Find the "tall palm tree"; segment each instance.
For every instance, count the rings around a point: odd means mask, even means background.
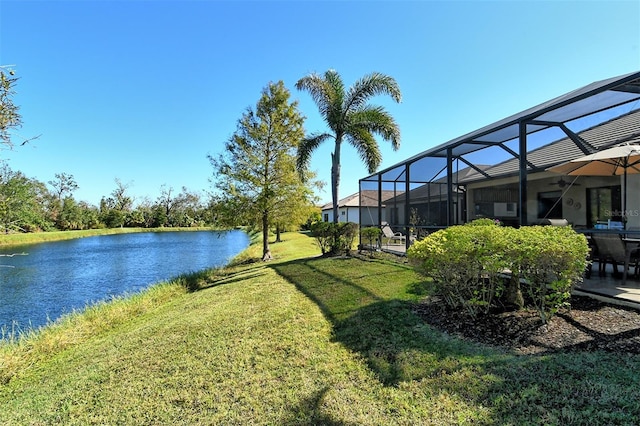
[[[390,141],[394,150],[399,149],[400,139],[400,130],[394,119],[383,107],[367,104],[371,97],[381,94],[389,95],[397,102],[401,102],[401,92],[396,82],[392,77],[379,73],[372,73],[363,77],[357,81],[346,92],[341,76],[334,70],[330,70],[321,75],[313,73],[300,79],[296,84],[296,89],[308,91],[316,104],[331,133],[314,133],[304,138],[298,147],[297,166],[300,171],[307,169],[312,152],[326,140],[333,139],[336,144],[332,156],[331,181],[334,223],[338,223],[338,200],[340,176],[340,151],[343,138],[356,149],[370,173],[375,173],[382,160],[382,156],[374,134],[381,136],[385,141]]]

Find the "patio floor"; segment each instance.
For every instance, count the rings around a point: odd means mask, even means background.
[[[575,288],[574,293],[592,296],[613,303],[618,303],[634,307],[640,309],[640,280],[636,279],[631,276],[628,277],[624,286],[621,278],[614,278],[611,265],[607,265],[605,276],[599,276],[598,271],[598,262],[593,263],[591,278],[584,278],[583,282]]]
[[[623,288],[622,279],[613,277],[613,271],[611,265],[607,265],[605,276],[599,276],[598,271],[598,262],[593,263],[591,278],[584,278],[584,281],[575,287],[573,294],[592,297],[613,304],[618,304],[640,309],[640,280],[629,276]],[[406,250],[404,245],[393,245],[382,245],[382,251],[400,255],[405,255]]]

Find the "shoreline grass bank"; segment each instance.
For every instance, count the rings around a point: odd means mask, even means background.
[[[257,424],[299,425],[328,424],[370,425],[537,424],[635,424],[640,415],[640,356],[620,356],[599,352],[552,353],[519,356],[444,334],[422,323],[411,307],[429,293],[429,284],[405,263],[376,257],[322,258],[312,238],[298,233],[283,234],[284,242],[271,245],[274,262],[260,262],[261,246],[255,243],[224,268],[199,272],[152,288],[136,296],[111,302],[57,324],[18,342],[0,346],[0,424]]]
[[[84,230],[72,231],[58,231],[30,233],[0,234],[0,247],[9,247],[36,243],[68,240],[93,236],[132,233],[155,232],[178,232],[201,231],[212,230],[210,231],[220,230],[210,227],[181,227],[171,228],[168,227],[164,228],[108,228]]]

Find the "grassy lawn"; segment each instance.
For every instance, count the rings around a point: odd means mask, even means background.
[[[159,285],[135,296],[92,307],[18,341],[0,345],[0,425],[45,424],[263,424],[286,425],[489,424],[510,425],[533,424],[636,424],[640,414],[640,357],[587,353],[518,356],[473,344],[438,332],[421,322],[410,307],[429,291],[423,279],[403,263],[371,258],[320,258],[312,239],[301,233],[284,234],[284,243],[272,244],[273,263],[252,262],[261,255],[259,245],[252,246],[228,268],[201,272]]]

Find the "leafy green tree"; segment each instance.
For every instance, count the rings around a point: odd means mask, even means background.
[[[68,174],[64,173],[55,173],[55,179],[48,181],[48,184],[53,188],[53,192],[58,201],[62,201],[66,196],[72,196],[73,192],[77,190],[79,187],[74,178],[72,174]]]
[[[97,207],[88,203],[84,201],[80,201],[77,205],[81,213],[81,217],[82,229],[95,229],[103,226],[99,220],[99,212]]]
[[[138,204],[134,211],[137,219],[139,221],[141,216],[143,222],[138,225],[145,228],[160,227],[166,222],[163,220],[158,220],[157,216],[157,212],[162,210],[161,207],[154,203],[152,203],[148,197],[144,197]]]
[[[75,230],[82,229],[82,212],[80,208],[72,197],[65,197],[62,201],[62,206],[56,221],[56,227],[61,230]]]
[[[133,206],[133,199],[127,194],[128,186],[124,184],[117,178],[115,178],[116,187],[108,198],[102,198],[100,204],[100,220],[109,228],[122,227],[126,224],[127,216],[131,211]]]
[[[400,137],[400,130],[392,116],[382,107],[366,104],[371,97],[381,94],[390,95],[397,103],[402,99],[399,87],[393,78],[380,73],[372,73],[360,79],[346,91],[341,77],[335,70],[328,70],[323,76],[313,73],[300,79],[296,84],[297,89],[309,92],[330,130],[330,133],[315,133],[308,136],[301,142],[298,150],[297,165],[299,170],[307,170],[311,155],[324,141],[332,139],[336,143],[332,154],[331,181],[334,223],[338,223],[338,210],[340,171],[340,153],[343,139],[354,147],[371,173],[376,171],[382,160],[380,149],[374,137],[374,133],[391,143],[394,150],[399,149]]]
[[[156,202],[157,207],[162,210],[162,214],[157,216],[160,220],[159,226],[165,226],[169,225],[169,218],[172,213],[176,203],[175,197],[173,193],[174,189],[163,184],[161,187],[161,192]]]
[[[5,72],[4,68],[0,68],[0,144],[4,145],[8,148],[12,148],[13,145],[11,139],[10,130],[18,128],[22,125],[21,115],[19,113],[19,107],[14,104],[12,98],[15,93],[14,89],[17,79],[12,71]]]
[[[67,196],[62,201],[62,208],[56,222],[57,229],[62,230],[73,230],[94,229],[99,227],[100,223],[98,219],[98,211],[96,207],[84,202],[77,202],[72,196]]]
[[[276,235],[276,242],[281,242],[281,232],[288,230],[297,230],[306,222],[313,211],[318,209],[315,204],[319,201],[312,188],[321,188],[321,183],[315,180],[316,174],[310,171],[304,172],[303,180],[296,176],[296,169],[289,169],[291,174],[287,179],[291,184],[284,187],[282,192],[278,198],[274,201],[274,223]]]
[[[198,193],[189,191],[186,187],[182,187],[181,191],[175,198],[175,207],[172,215],[170,215],[170,219],[175,226],[181,226],[185,227],[200,226],[204,224],[203,217],[203,212],[204,208],[201,201],[201,197]]]
[[[215,198],[218,208],[219,219],[226,225],[248,225],[253,228],[263,230],[263,260],[271,259],[269,244],[269,230],[287,210],[280,206],[292,205],[300,193],[294,189],[300,187],[300,182],[295,165],[295,153],[299,143],[304,135],[303,123],[305,118],[299,113],[296,102],[289,102],[290,93],[280,81],[264,88],[255,110],[249,107],[239,120],[236,131],[226,143],[224,152],[217,157],[208,156],[214,170],[213,184],[219,191]]]
[[[121,211],[115,208],[115,204],[113,198],[109,197],[107,198],[103,197],[100,202],[100,209],[99,220],[108,228],[112,228],[123,227],[125,223],[126,216],[126,212]]]
[[[146,220],[145,216],[143,211],[139,209],[135,209],[127,214],[125,218],[125,223],[127,227],[144,227]]]
[[[119,180],[121,179],[115,178],[116,187],[111,194],[113,202],[113,207],[118,210],[124,212],[128,212],[132,209],[133,205],[133,199],[128,195],[127,191],[130,185],[131,184],[124,184]]]
[[[162,184],[160,196],[157,198],[154,209],[157,222],[157,226],[172,226],[181,227],[200,226],[206,223],[204,217],[205,208],[202,204],[200,195],[194,192],[190,192],[186,187],[182,187],[181,193],[175,194],[174,188]]]
[[[65,199],[68,197],[72,197],[73,192],[79,188],[73,176],[65,173],[56,173],[54,179],[47,182],[52,189],[51,194],[47,203],[50,217],[52,221],[56,223],[56,227],[61,230],[70,229],[80,229],[78,228],[68,228],[68,223],[60,223],[63,221],[68,221],[68,217],[71,213],[70,208],[74,210],[76,206],[67,201],[66,204],[67,211],[65,213],[67,217],[61,221],[60,216],[65,206]]]
[[[46,214],[44,209],[47,190],[44,184],[36,180],[27,178],[24,174],[18,171],[14,171],[4,162],[0,162],[0,228],[5,232],[15,231],[22,232],[41,230],[48,230],[52,228],[52,224],[46,220]]]

